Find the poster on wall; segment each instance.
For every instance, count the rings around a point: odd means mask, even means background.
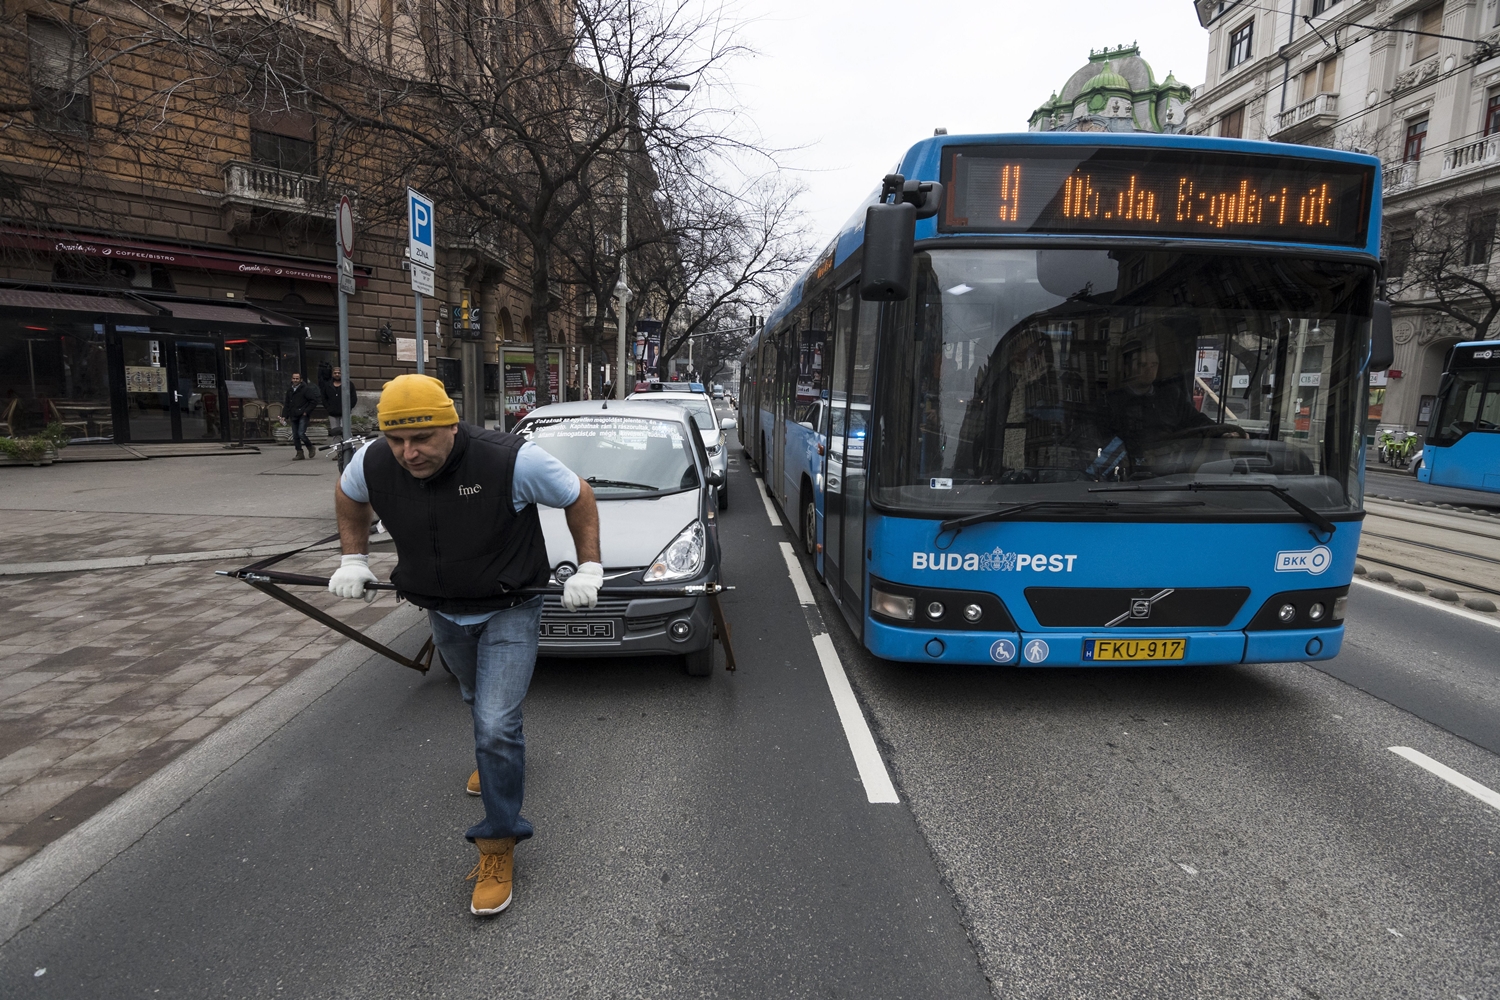
[[[528,351],[504,351],[504,407],[506,428],[514,427],[514,423],[537,407],[537,376],[533,354]],[[549,351],[548,356],[549,391],[553,400],[559,399],[559,377],[560,351]]]
[[[1417,422],[1418,424],[1425,425],[1431,421],[1436,395],[1421,395],[1419,403]]]
[[[145,366],[125,366],[125,387],[127,393],[164,393],[168,391],[167,376],[165,367]]]

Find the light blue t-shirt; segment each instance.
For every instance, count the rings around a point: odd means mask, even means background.
[[[525,442],[517,452],[512,481],[513,508],[518,512],[531,503],[563,509],[574,503],[580,495],[579,477],[544,449],[532,442]],[[359,503],[369,503],[369,494],[363,467],[365,453],[373,441],[360,449],[352,458],[341,476],[340,487],[346,496]],[[485,621],[496,613],[450,614],[438,612],[458,625],[472,625]]]

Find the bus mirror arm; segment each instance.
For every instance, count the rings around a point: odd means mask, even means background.
[[[1391,305],[1388,301],[1376,300],[1373,307],[1371,326],[1371,348],[1369,370],[1373,372],[1388,370],[1394,361],[1394,347]]]

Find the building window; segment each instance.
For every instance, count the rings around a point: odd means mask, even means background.
[[[1403,162],[1409,162],[1418,160],[1422,154],[1428,127],[1428,119],[1425,115],[1419,119],[1412,121],[1407,125],[1403,153]]]
[[[1492,254],[1497,229],[1497,212],[1489,211],[1470,216],[1467,227],[1465,250],[1465,266],[1478,266],[1487,264]]]
[[[1298,103],[1309,101],[1321,93],[1336,93],[1338,61],[1336,56],[1300,74]]]
[[[306,175],[317,175],[316,151],[316,143],[306,139],[280,135],[263,131],[251,130],[251,162],[257,164]]]
[[[1419,62],[1437,54],[1440,39],[1436,36],[1441,33],[1443,18],[1443,4],[1439,3],[1423,10],[1415,18],[1415,30],[1422,33],[1415,36],[1413,52],[1413,62]]]
[[[1229,41],[1229,48],[1227,68],[1232,69],[1250,59],[1252,53],[1253,31],[1253,20],[1247,22],[1231,33]]]
[[[84,34],[55,22],[38,19],[27,19],[30,65],[30,79],[36,123],[42,127],[74,132],[84,132],[93,119],[88,70],[87,42]]]
[[[1244,107],[1242,106],[1225,113],[1221,118],[1219,124],[1219,136],[1229,138],[1243,138]]]
[[[1484,121],[1484,134],[1487,136],[1500,131],[1500,90],[1495,90],[1488,95]]]
[[[1412,253],[1414,241],[1410,234],[1394,234],[1389,245],[1387,265],[1387,276],[1392,279],[1399,279],[1405,275]]]
[[[1340,0],[1314,0],[1313,5],[1313,14],[1316,15],[1322,14],[1337,4]]]

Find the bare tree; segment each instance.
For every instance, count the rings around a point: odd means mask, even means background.
[[[1498,208],[1467,203],[1438,206],[1419,211],[1410,226],[1393,230],[1388,247],[1388,276],[1390,291],[1404,303],[1446,316],[1471,330],[1474,339],[1485,339],[1500,311],[1500,285],[1491,269],[1497,238]]]

